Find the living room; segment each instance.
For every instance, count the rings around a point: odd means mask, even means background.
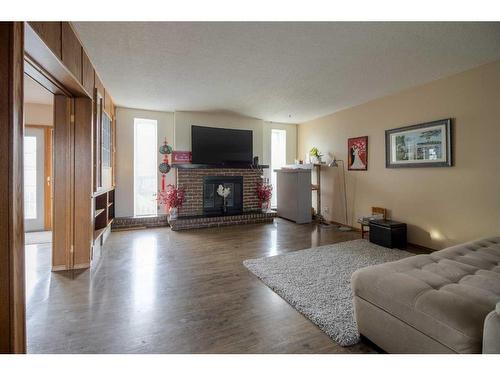
[[[500,160],[499,148],[500,24],[492,15],[470,23],[461,15],[447,22],[359,21],[298,22],[293,16],[285,22],[212,22],[206,19],[158,22],[121,20],[65,21],[31,21],[29,15],[0,24],[2,100],[0,104],[6,158],[1,164],[7,178],[2,184],[2,227],[0,352],[8,354],[118,354],[137,369],[147,361],[142,355],[133,360],[127,354],[219,354],[213,358],[235,361],[221,354],[452,354],[444,357],[389,357],[393,366],[401,358],[425,358],[421,366],[449,366],[457,354],[497,354],[479,356],[482,367],[494,366],[500,353]],[[272,356],[273,364],[293,372],[311,366],[316,356]],[[152,370],[171,365],[182,370],[188,361],[176,356],[161,356],[148,367]],[[336,364],[349,370],[343,356],[327,356],[319,373]],[[254,356],[256,364],[241,371],[265,371],[266,356]],[[195,356],[191,366],[209,364],[203,356]],[[356,356],[371,366],[374,356]],[[100,366],[98,355],[87,366]],[[297,358],[297,368],[285,358]]]

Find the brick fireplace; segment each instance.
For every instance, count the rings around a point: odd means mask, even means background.
[[[170,223],[174,230],[249,223],[272,222],[275,216],[274,212],[262,213],[256,191],[257,184],[263,182],[262,170],[250,168],[233,168],[184,165],[173,165],[177,170],[177,185],[185,190],[185,202],[178,214],[178,219]],[[233,184],[239,180],[242,181],[241,208],[228,211],[227,215],[208,210],[206,200],[204,209],[204,197],[208,196],[207,182],[215,181],[214,185],[224,181],[228,184]],[[235,193],[239,194],[237,187]]]
[[[203,209],[203,189],[205,177],[243,177],[243,212],[256,211],[260,210],[259,202],[256,193],[256,187],[258,183],[262,182],[262,174],[260,170],[256,169],[217,168],[177,168],[177,185],[185,190],[185,202],[183,206],[179,211],[179,217],[194,216],[200,216],[204,214]]]

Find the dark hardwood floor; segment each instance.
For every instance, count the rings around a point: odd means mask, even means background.
[[[340,232],[334,229],[322,229],[313,224],[301,225],[278,219],[274,223],[174,232],[166,228],[113,232],[104,247],[102,258],[92,271],[50,272],[50,244],[27,245],[27,325],[29,353],[355,353],[376,352],[375,347],[366,341],[346,349],[337,345],[324,333],[251,274],[241,263],[245,259],[272,255],[359,238],[358,232]]]

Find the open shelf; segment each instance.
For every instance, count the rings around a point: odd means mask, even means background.
[[[106,211],[105,209],[99,209],[95,211],[95,213],[94,217],[97,217]]]
[[[109,228],[112,223],[114,219],[114,189],[110,189],[98,192],[94,194],[94,241],[99,240],[105,231]]]
[[[102,229],[95,230],[94,233],[94,241],[100,238],[100,237],[104,232],[107,229],[105,228],[100,228]]]

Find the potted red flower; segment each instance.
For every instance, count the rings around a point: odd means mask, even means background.
[[[177,219],[178,213],[178,209],[181,208],[185,200],[185,193],[184,189],[171,184],[170,183],[165,191],[160,191],[158,195],[158,201],[164,205],[170,216],[170,220],[174,220]]]
[[[262,212],[267,212],[269,208],[269,204],[272,196],[272,185],[264,183],[259,183],[256,188],[257,195],[261,206]]]

